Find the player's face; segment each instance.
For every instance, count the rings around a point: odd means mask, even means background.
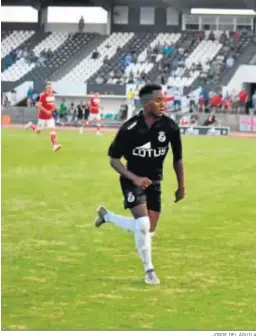
[[[46,85],[46,91],[48,94],[52,94],[53,91],[52,86],[53,85],[50,84]]]
[[[156,97],[148,102],[145,107],[146,114],[147,113],[151,115],[151,116],[158,117],[166,113],[167,109],[166,98],[164,94],[162,93]]]

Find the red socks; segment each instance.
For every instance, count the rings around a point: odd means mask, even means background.
[[[29,127],[34,131],[36,130],[36,125],[32,123],[31,124]]]
[[[57,141],[56,132],[51,132],[50,134],[50,138],[53,145],[53,146],[57,144]]]

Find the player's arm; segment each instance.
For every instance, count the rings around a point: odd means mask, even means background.
[[[132,181],[135,185],[139,186],[143,189],[147,188],[151,183],[151,182],[148,178],[144,177],[139,177],[127,169],[121,161],[121,159],[124,155],[127,147],[127,138],[126,131],[121,129],[120,129],[115,138],[111,144],[108,151],[108,154],[110,158],[110,164],[112,168],[116,171],[122,176]]]
[[[128,171],[124,165],[121,161],[121,159],[124,155],[127,147],[127,131],[121,128],[116,135],[108,150],[108,154],[110,158],[110,163],[111,167],[115,170],[121,175],[131,180],[135,179],[135,175],[129,171]]]
[[[175,125],[174,131],[173,129],[172,132],[171,139],[170,141],[172,149],[173,155],[173,166],[176,176],[178,185],[178,189],[175,194],[176,200],[175,198],[175,202],[177,202],[185,197],[185,186],[184,171],[184,167],[182,157],[182,144],[180,132],[178,125]]]

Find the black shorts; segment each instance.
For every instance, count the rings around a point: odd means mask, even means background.
[[[148,209],[157,212],[161,212],[161,182],[159,181],[152,183],[147,189],[143,190],[135,185],[129,180],[121,177],[120,180],[121,189],[124,196],[124,208],[127,209],[127,208],[131,209],[140,204],[146,203]]]

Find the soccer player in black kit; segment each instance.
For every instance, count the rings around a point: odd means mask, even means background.
[[[185,197],[184,174],[182,155],[182,147],[180,133],[178,125],[170,118],[166,114],[166,101],[160,85],[149,84],[140,89],[139,96],[143,105],[143,110],[122,125],[110,146],[108,152],[110,159],[110,164],[120,175],[120,183],[124,199],[124,203],[125,209],[129,208],[134,218],[121,216],[113,213],[101,205],[97,211],[97,217],[95,221],[96,228],[105,223],[109,222],[128,231],[134,232],[136,245],[138,251],[144,265],[145,275],[145,283],[152,285],[161,283],[157,276],[152,262],[151,249],[151,239],[155,231],[161,210],[161,184],[163,167],[163,163],[168,151],[170,143],[173,154],[173,166],[177,177],[178,187],[175,193],[175,203],[181,200]],[[123,156],[126,160],[126,166],[120,161]]]

